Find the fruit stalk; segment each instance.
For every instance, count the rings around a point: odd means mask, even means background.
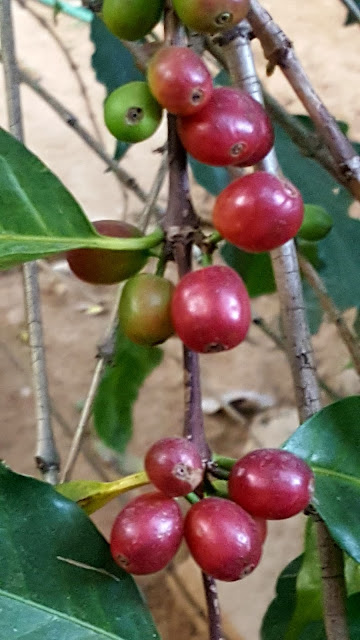
[[[296,399],[300,420],[305,420],[321,408],[320,396],[308,326],[305,314],[302,287],[294,240],[290,240],[286,244],[270,252],[280,303],[280,309],[284,330],[288,357],[290,362],[296,395]],[[323,583],[323,599],[325,628],[328,640],[349,640],[345,607],[346,597],[346,589],[343,566],[342,552],[332,539],[323,521],[314,513],[317,524],[318,547]],[[250,44],[250,25],[245,21],[243,28],[234,32],[234,39],[219,40],[234,84],[250,92],[252,96],[262,104],[264,103],[261,88],[257,76]],[[281,174],[274,148],[257,167],[275,175]]]
[[[259,4],[258,0],[251,0],[250,4],[251,8],[248,17],[252,30],[261,43],[265,57],[269,61],[268,72],[271,73],[275,66],[279,66],[289,83],[309,114],[316,128],[328,147],[338,166],[340,171],[347,180],[355,198],[360,199],[360,158],[356,153],[348,139],[340,130],[335,120],[316,93],[302,67],[295,53],[290,40],[277,24],[273,20],[270,14]]]
[[[45,481],[53,484],[57,483],[60,461],[53,434],[51,420],[51,412],[46,367],[38,277],[38,270],[36,261],[23,265],[23,284],[28,327],[36,402],[37,420],[37,442],[35,458],[37,466]],[[19,141],[23,142],[24,136],[22,122],[22,114],[19,87],[19,75],[16,58],[11,8],[11,0],[2,0],[0,4],[0,13],[1,39],[6,88],[8,117],[10,131]]]

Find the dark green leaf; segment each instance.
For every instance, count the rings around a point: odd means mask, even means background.
[[[360,636],[360,594],[358,593],[353,595],[347,599],[347,617],[349,629],[350,640],[359,640]],[[318,622],[307,625],[306,627],[300,635],[299,640],[327,640],[327,636],[325,630],[323,622]]]
[[[318,556],[316,541],[316,535],[314,523],[309,519],[307,523],[305,538],[305,545],[302,563],[296,581],[296,605],[283,640],[298,640],[300,634],[305,626],[311,622],[315,622],[322,619],[322,600],[321,573]]]
[[[358,22],[358,19],[353,14],[351,11],[348,11],[347,17],[345,22],[345,26],[347,26]],[[354,0],[354,2],[360,10],[360,0]]]
[[[299,556],[294,560],[283,570],[278,579],[276,586],[276,597],[271,603],[262,621],[261,634],[261,640],[283,640],[292,616],[296,606],[296,582],[298,573],[302,563],[303,556]]]
[[[353,396],[341,400],[321,410],[298,428],[283,447],[307,461],[312,468],[315,476],[315,488],[314,505],[327,525],[334,539],[356,562],[360,562],[359,516],[360,510],[360,431],[359,426],[360,404],[360,396]]]
[[[222,167],[215,167],[203,164],[191,157],[189,157],[190,164],[195,180],[205,189],[214,196],[218,195],[231,181],[229,174],[226,168]]]
[[[0,128],[0,269],[5,269],[17,264],[40,257],[80,247],[117,249],[121,240],[98,235],[78,204],[56,176],[35,156],[9,134]]]
[[[274,292],[276,289],[270,258],[268,253],[253,254],[245,252],[235,247],[229,243],[225,243],[221,250],[221,254],[226,263],[238,272],[244,281],[250,297],[255,297]]]
[[[118,331],[114,361],[112,365],[107,366],[96,396],[94,404],[94,421],[96,430],[99,436],[107,446],[119,452],[123,452],[132,434],[132,409],[140,388],[146,378],[156,366],[160,364],[163,354],[162,350],[156,347],[145,347],[134,344],[119,331]]]
[[[301,155],[296,146],[292,143],[287,135],[279,126],[275,125],[276,137],[276,148],[281,164],[286,175],[300,190],[305,201],[322,207],[333,217],[334,225],[329,235],[318,243],[318,250],[320,262],[319,273],[323,279],[329,294],[339,309],[343,310],[355,306],[360,306],[360,221],[349,217],[348,210],[352,200],[351,195],[330,176],[314,161]]]
[[[143,75],[135,65],[133,56],[124,46],[119,39],[110,32],[99,17],[94,16],[91,25],[91,40],[95,46],[95,50],[91,59],[93,68],[96,74],[97,80],[104,85],[109,93],[118,87],[129,82],[144,79]]]
[[[108,545],[92,523],[77,505],[64,498],[48,485],[34,479],[16,474],[0,465],[0,502],[1,524],[0,549],[1,570],[0,575],[0,637],[4,639],[55,640],[62,638],[68,640],[153,640],[159,638],[150,615],[132,578],[118,567],[112,560]]]
[[[353,329],[358,338],[360,339],[360,308],[358,308],[357,311],[353,326]]]

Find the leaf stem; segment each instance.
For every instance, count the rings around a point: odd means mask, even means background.
[[[320,397],[309,331],[306,318],[299,268],[294,241],[292,240],[270,253],[280,302],[280,309],[285,337],[285,343],[293,377],[299,415],[301,422],[321,409]],[[346,596],[344,572],[339,571],[339,555],[341,551],[331,537],[317,513],[320,561],[322,570],[324,617],[327,636],[328,640],[349,640],[345,607]],[[233,39],[223,41],[223,49],[229,71],[234,83],[241,87],[260,103],[264,104],[260,82],[257,77],[250,41],[251,27],[245,20],[243,24],[235,33]],[[274,148],[257,167],[275,175],[280,175],[280,169]],[[256,0],[251,0],[251,6],[263,12]],[[332,578],[331,583],[328,579],[329,574]]]
[[[37,445],[35,457],[37,466],[46,481],[52,484],[57,482],[60,461],[53,434],[51,422],[51,410],[49,397],[42,324],[37,263],[30,263],[23,266],[24,289],[32,364],[36,400],[37,422]],[[24,138],[19,87],[19,76],[16,57],[11,8],[11,0],[1,0],[0,7],[1,39],[2,46],[7,100],[7,106],[10,132],[21,142]]]

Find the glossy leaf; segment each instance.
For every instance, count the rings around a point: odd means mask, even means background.
[[[355,16],[354,17],[351,11],[348,11],[347,17],[345,22],[345,26],[351,25],[352,24],[356,24],[358,21]],[[355,3],[359,9],[360,11],[360,0],[354,0]]]
[[[80,247],[119,249],[125,249],[126,240],[99,236],[75,200],[54,174],[34,155],[8,133],[0,128],[0,269],[5,269],[23,262]],[[141,237],[137,242],[142,241]]]
[[[285,567],[278,579],[276,585],[276,596],[268,608],[262,621],[261,634],[261,640],[279,640],[284,638],[290,621],[296,606],[296,579],[302,563],[303,556],[299,556]]]
[[[360,510],[360,429],[358,428],[360,411],[360,396],[353,396],[341,400],[324,408],[300,426],[284,445],[285,449],[292,452],[307,461],[312,468],[315,476],[315,492],[313,503],[328,527],[332,536],[341,548],[345,550],[356,562],[360,562],[359,514]]]
[[[1,464],[0,469],[0,502],[1,524],[0,549],[1,570],[0,575],[0,638],[48,640],[63,638],[69,640],[154,640],[159,638],[150,615],[132,578],[118,567],[112,560],[108,545],[92,523],[77,505],[61,496],[50,486],[37,480],[16,474]]]
[[[199,162],[190,156],[189,157],[189,162],[194,177],[197,183],[214,196],[218,195],[230,182],[231,180],[229,173],[225,167],[214,167]]]
[[[275,292],[276,288],[270,257],[268,253],[251,254],[238,249],[231,244],[226,242],[221,248],[221,254],[225,262],[231,267],[237,271],[244,281],[250,297],[255,297]]]
[[[75,502],[89,515],[93,513],[104,506],[109,502],[120,495],[132,489],[142,487],[150,482],[145,472],[139,472],[111,482],[81,481],[72,481],[58,485],[56,489],[61,495]]]
[[[107,93],[111,92],[118,87],[131,81],[144,80],[144,76],[136,66],[133,57],[120,40],[110,32],[99,17],[95,16],[91,24],[91,29],[90,36],[95,48],[91,61],[97,80],[106,87]]]
[[[132,409],[140,388],[146,378],[156,366],[160,364],[163,353],[158,347],[145,347],[134,344],[118,330],[116,348],[113,364],[107,366],[96,396],[94,404],[94,422],[97,433],[104,443],[111,448],[121,453],[124,451],[132,435]]]
[[[315,528],[311,520],[308,520],[305,535],[305,547],[301,566],[296,579],[296,605],[283,640],[297,640],[304,627],[308,624],[322,619],[322,597],[321,574],[316,543],[316,533]]]

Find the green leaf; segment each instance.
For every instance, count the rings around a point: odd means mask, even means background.
[[[303,628],[311,622],[315,622],[322,619],[322,597],[321,574],[316,543],[316,533],[314,523],[308,518],[305,536],[305,548],[302,563],[296,579],[296,606],[290,621],[285,635],[283,640],[297,640]]]
[[[130,249],[129,240],[99,236],[75,200],[54,174],[35,156],[9,134],[0,128],[0,269],[5,269],[20,263],[48,255],[80,247],[118,249]],[[149,246],[145,238],[130,239],[132,249],[145,249],[144,243]],[[160,233],[159,238],[155,243],[161,242]]]
[[[124,46],[119,39],[110,32],[100,18],[94,16],[91,25],[90,36],[95,48],[91,61],[98,81],[104,85],[109,93],[120,86],[129,82],[139,80],[144,80],[144,76],[135,65],[133,56]]]
[[[261,633],[261,640],[282,640],[285,636],[290,621],[296,606],[296,582],[298,573],[302,563],[303,556],[299,556],[285,567],[281,573],[277,581],[276,588],[276,597],[271,603],[266,612],[262,622]]]
[[[347,26],[358,22],[358,21],[355,16],[354,17],[351,11],[348,11],[347,17],[345,22],[345,26]],[[360,10],[360,0],[354,0],[355,3]]]
[[[108,545],[92,523],[77,505],[61,496],[50,486],[37,480],[16,474],[1,464],[0,469],[0,502],[1,524],[0,549],[1,568],[0,577],[0,637],[5,639],[53,640],[61,638],[68,640],[151,640],[159,638],[150,615],[131,576],[122,571],[112,560]]]
[[[89,515],[101,508],[116,497],[130,490],[149,484],[149,480],[145,472],[143,471],[109,482],[86,481],[75,481],[59,484],[55,489],[63,496],[75,502]]]
[[[332,217],[334,221],[334,225],[327,237],[317,243],[320,263],[318,271],[324,282],[330,296],[341,311],[356,306],[360,306],[360,221],[349,217],[348,210],[353,200],[350,194],[341,186],[319,165],[315,161],[303,156],[287,135],[279,126],[275,125],[276,139],[276,149],[285,174],[301,191],[304,201],[323,207]]]
[[[276,289],[271,263],[270,257],[268,253],[253,254],[242,251],[229,243],[225,243],[221,249],[221,254],[226,263],[231,267],[237,271],[244,281],[250,297],[255,297],[266,294],[273,293]]]
[[[360,339],[360,308],[358,308],[357,311],[355,319],[353,325],[353,330],[358,338]]]
[[[99,436],[107,446],[121,453],[124,451],[132,435],[132,408],[141,386],[146,378],[156,366],[160,364],[163,354],[162,350],[156,347],[144,347],[133,343],[118,330],[116,348],[113,365],[107,367],[99,387],[94,404],[94,422],[96,430]]]
[[[190,156],[189,157],[189,161],[195,180],[199,184],[211,194],[215,196],[219,194],[231,181],[230,175],[225,167],[214,167],[199,162]]]
[[[285,449],[292,452],[307,461],[315,474],[315,492],[313,503],[329,529],[332,536],[341,548],[345,550],[356,562],[360,562],[359,514],[360,510],[360,429],[358,428],[360,411],[360,396],[353,396],[341,400],[322,409],[300,426],[284,445]]]

